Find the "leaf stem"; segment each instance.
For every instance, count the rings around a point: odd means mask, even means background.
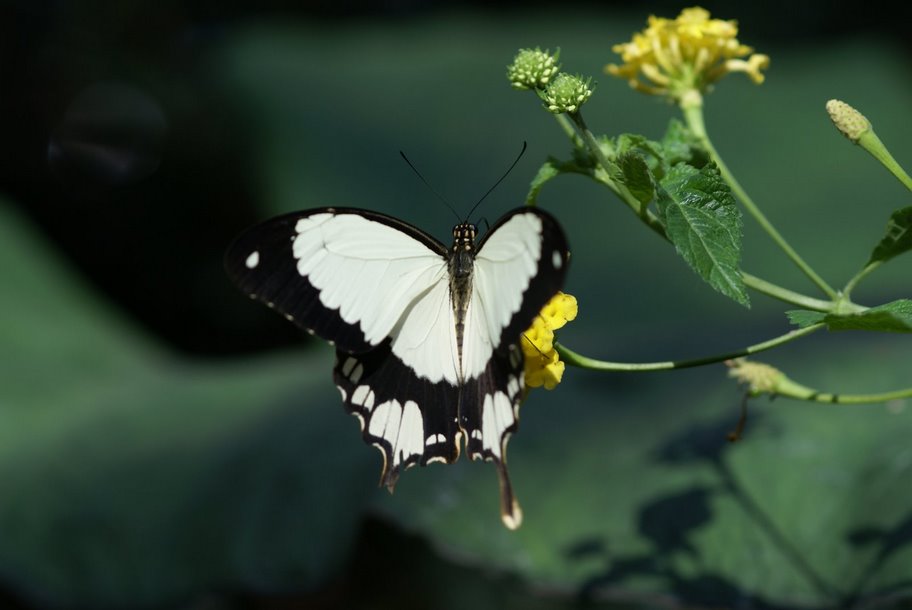
[[[869,263],[854,276],[849,281],[845,286],[842,291],[844,298],[848,299],[852,291],[863,278],[881,265],[883,261],[876,260]]]
[[[860,394],[844,394],[821,392],[786,379],[778,385],[773,395],[813,402],[832,404],[869,404],[880,403],[908,398],[912,398],[912,388],[906,388],[882,393]]]
[[[572,124],[564,114],[555,114],[554,116],[558,124],[576,148],[580,148],[584,145]]]
[[[733,175],[712,144],[705,127],[702,110],[702,97],[685,97],[680,106],[690,130],[698,137],[707,150],[723,176],[746,209],[773,240],[803,273],[814,283],[832,300],[838,299],[838,293],[804,261],[772,224],[750,197]]]
[[[749,346],[740,350],[723,354],[684,360],[641,363],[628,363],[605,361],[585,357],[573,351],[561,344],[555,343],[555,349],[567,364],[591,370],[621,372],[644,372],[690,368],[746,356],[764,351],[778,346],[812,333],[825,327],[824,323],[820,323],[789,332],[769,340]]]
[[[742,278],[746,286],[775,299],[811,310],[829,312],[835,310],[835,302],[813,298],[805,295],[782,287],[752,275],[746,272],[742,271]]]
[[[891,154],[873,130],[869,130],[860,137],[858,143],[873,156],[889,171],[908,189],[912,192],[912,179],[899,164]]]

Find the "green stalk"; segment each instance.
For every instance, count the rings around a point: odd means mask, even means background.
[[[746,286],[778,300],[812,310],[830,312],[834,310],[835,306],[834,302],[830,301],[813,298],[791,290],[782,287],[742,271],[742,278]],[[865,308],[858,306],[860,311]]]
[[[912,192],[912,179],[898,163],[884,145],[875,132],[871,129],[860,136],[857,143],[866,150],[873,156],[901,182],[908,189]]]
[[[805,262],[771,223],[742,187],[721,158],[718,152],[713,146],[705,128],[702,110],[702,98],[687,98],[681,105],[681,110],[690,129],[701,141],[718,167],[723,177],[747,210],[763,229],[804,274],[813,282],[832,300],[836,300],[839,296],[837,292]]]
[[[868,264],[853,277],[846,285],[843,290],[843,296],[848,299],[852,291],[863,278],[881,265],[883,261],[873,261]]]
[[[740,350],[723,354],[684,360],[641,363],[624,363],[598,360],[583,356],[558,343],[553,346],[566,364],[591,370],[621,372],[644,372],[690,368],[720,362],[761,352],[789,342],[814,332],[826,326],[822,323],[791,331],[785,334],[763,342],[749,346]]]

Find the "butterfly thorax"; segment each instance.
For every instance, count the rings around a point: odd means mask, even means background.
[[[450,298],[454,314],[457,345],[457,349],[461,370],[463,339],[466,315],[472,292],[472,280],[476,250],[475,241],[477,231],[475,226],[469,223],[462,223],[453,227],[453,243],[448,261],[450,282]],[[460,378],[462,373],[460,369]]]

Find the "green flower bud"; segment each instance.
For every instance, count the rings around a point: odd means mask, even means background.
[[[871,129],[871,124],[864,115],[846,103],[835,99],[831,99],[826,104],[826,109],[829,114],[832,121],[840,132],[853,142],[857,143],[862,135]]]
[[[540,89],[546,86],[557,72],[560,66],[557,62],[559,55],[559,50],[552,55],[549,50],[543,51],[538,48],[534,49],[522,49],[518,52],[513,61],[508,67],[507,77],[513,87],[517,89]]]
[[[574,113],[588,100],[592,93],[590,78],[584,79],[580,76],[575,76],[565,73],[559,73],[541,95],[543,102],[549,111],[556,114],[565,113]]]
[[[752,361],[742,358],[726,361],[726,365],[730,366],[729,376],[734,378],[740,383],[747,385],[752,395],[769,394],[776,394],[783,382],[787,380],[786,376],[779,370],[764,363]]]

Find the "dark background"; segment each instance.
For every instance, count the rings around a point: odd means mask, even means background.
[[[0,321],[0,580],[12,607],[126,607],[236,608],[640,605],[791,607],[906,603],[912,575],[908,431],[906,403],[855,409],[758,402],[743,444],[725,444],[741,399],[721,367],[642,377],[571,372],[556,393],[536,392],[525,407],[523,430],[511,446],[511,462],[527,522],[517,535],[502,532],[496,519],[494,475],[482,466],[462,464],[407,473],[393,499],[373,487],[378,460],[343,416],[329,379],[331,355],[237,293],[221,272],[221,253],[240,229],[279,212],[325,205],[352,205],[398,214],[444,239],[453,219],[398,158],[404,149],[432,184],[460,209],[468,209],[507,166],[525,139],[530,151],[483,208],[489,220],[520,203],[539,163],[548,155],[568,156],[562,134],[530,95],[508,89],[503,68],[520,46],[560,47],[565,70],[593,75],[599,84],[585,114],[595,132],[661,134],[675,108],[633,92],[600,71],[616,58],[609,48],[643,26],[648,13],[674,17],[682,5],[667,3],[330,3],[19,2],[3,4],[0,20],[0,191],[3,197]],[[866,113],[901,164],[911,159],[909,8],[881,10],[876,3],[778,3],[705,3],[715,17],[739,19],[742,40],[774,60],[763,87],[730,76],[707,99],[707,124],[719,150],[780,229],[826,278],[843,283],[866,259],[892,210],[909,204],[909,193],[871,159],[836,134],[822,108],[827,99],[838,96]],[[609,197],[583,180],[564,176],[547,187],[540,201],[563,221],[575,250],[568,291],[580,298],[580,318],[561,335],[574,350],[615,360],[663,360],[735,349],[786,332],[785,306],[756,294],[750,312],[714,293]],[[827,391],[880,391],[908,385],[910,348],[904,336],[822,335],[768,357],[798,380]],[[797,289],[812,290],[757,228],[745,222],[745,270]],[[855,296],[868,305],[908,296],[908,262],[903,257],[873,274]]]

